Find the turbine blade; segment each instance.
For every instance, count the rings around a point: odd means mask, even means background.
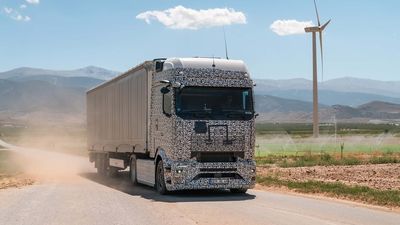
[[[320,29],[321,29],[322,32],[328,25],[331,21],[331,19],[329,20],[323,25],[322,25]]]
[[[316,0],[314,0],[314,5],[316,13],[317,18],[318,26],[321,26],[320,21],[318,10],[316,2]]]
[[[324,79],[324,61],[323,46],[323,37],[322,30],[320,30],[319,34],[320,42],[320,46],[321,62],[321,73],[322,77],[321,80],[323,83]]]

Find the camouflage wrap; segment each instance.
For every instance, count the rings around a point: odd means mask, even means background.
[[[186,86],[221,87],[252,87],[253,83],[248,74],[244,72],[228,71],[213,69],[180,69],[167,70],[153,75],[152,99],[151,108],[150,141],[149,146],[150,156],[155,157],[159,155],[163,158],[164,165],[166,169],[165,178],[168,190],[189,189],[244,188],[252,188],[255,183],[255,163],[253,159],[255,140],[255,123],[254,118],[250,120],[186,120],[176,116],[174,110],[170,118],[163,114],[162,107],[162,95],[159,90],[166,84],[159,84],[159,80],[168,80],[172,82],[178,82]],[[236,152],[242,154],[236,162],[198,162],[192,152],[206,152]],[[210,132],[202,133],[195,133],[194,128],[196,121],[205,122]],[[206,176],[214,173],[218,173],[219,178]],[[227,135],[230,145],[223,145]],[[224,176],[235,174],[235,179]],[[211,139],[210,144],[206,141]]]

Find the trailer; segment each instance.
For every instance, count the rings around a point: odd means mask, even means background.
[[[256,170],[254,158],[255,136],[255,120],[253,88],[253,82],[244,63],[239,60],[233,60],[210,58],[170,58],[147,61],[111,80],[87,91],[87,121],[89,160],[93,162],[100,175],[112,175],[129,167],[130,178],[134,184],[139,183],[155,187],[159,193],[164,194],[170,191],[194,189],[229,189],[233,192],[243,193],[255,185]]]

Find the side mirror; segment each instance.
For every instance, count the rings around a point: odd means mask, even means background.
[[[259,115],[259,113],[255,113],[254,116],[256,119]]]
[[[172,114],[172,94],[171,90],[167,87],[162,87],[160,90],[160,91],[162,94],[162,110],[164,114],[168,117],[170,117]]]
[[[166,87],[164,87],[160,89],[160,91],[162,94],[166,94],[170,92],[170,89]]]

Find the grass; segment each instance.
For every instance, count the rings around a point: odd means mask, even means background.
[[[312,134],[312,123],[260,123],[256,125],[256,131],[258,135],[285,134],[293,136],[304,137],[310,137]],[[359,123],[337,123],[336,128],[336,133],[339,135],[347,135],[374,134],[391,133],[396,134],[400,133],[400,127],[395,124],[381,124]],[[334,124],[324,123],[326,124],[320,124],[320,133],[326,135],[335,133],[335,128]]]
[[[400,207],[400,191],[396,190],[378,190],[363,186],[350,186],[339,182],[329,183],[318,181],[292,181],[282,180],[278,178],[274,177],[267,176],[265,177],[257,177],[257,183],[266,186],[271,186],[286,187],[292,190],[303,193],[322,193],[327,195],[331,197],[335,197],[348,199],[362,201],[367,203],[381,205],[385,206],[389,206]]]
[[[400,163],[400,127],[393,124],[365,124],[346,123],[337,125],[337,133],[335,136],[333,128],[327,124],[321,126],[321,136],[317,139],[311,138],[312,130],[312,124],[257,124],[256,131],[257,132],[255,154],[258,165],[273,164],[283,167],[293,167],[323,165],[354,165],[363,164]]]
[[[362,154],[346,154],[342,158],[340,154],[320,153],[317,154],[310,152],[304,154],[298,155],[280,155],[272,154],[265,156],[260,157],[256,157],[256,162],[258,166],[261,166],[273,164],[283,168],[292,167],[301,167],[318,166],[341,165],[349,165],[372,164],[397,163],[400,163],[400,154],[391,152],[382,153],[378,152],[368,155],[364,153]]]
[[[309,151],[314,152],[336,152],[340,151],[340,144],[330,143],[299,143],[295,140],[291,143],[285,143],[285,139],[280,143],[268,143],[268,139],[264,139],[263,137],[257,137],[256,144],[256,156],[264,156],[268,154],[296,154],[296,153]],[[400,145],[392,144],[367,144],[352,142],[354,143],[345,142],[345,146],[344,151],[349,152],[357,152],[368,153],[376,151],[385,152],[400,152]]]

